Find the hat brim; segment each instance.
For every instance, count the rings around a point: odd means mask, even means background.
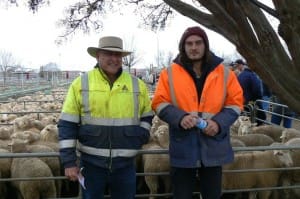
[[[99,50],[102,50],[116,52],[121,52],[122,56],[123,57],[131,54],[133,52],[127,51],[125,51],[121,49],[115,48],[101,48],[93,47],[89,47],[88,46],[87,51],[89,54],[90,55],[95,58],[96,58],[96,55]]]

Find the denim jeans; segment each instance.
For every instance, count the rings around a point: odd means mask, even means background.
[[[82,173],[85,179],[85,185],[86,189],[82,189],[82,199],[103,199],[105,194],[109,194],[111,195],[110,199],[134,199],[136,191],[136,172],[134,164],[128,167],[118,169],[111,171],[108,169],[95,166],[88,163],[82,163],[83,168]],[[109,193],[106,191],[108,189]]]

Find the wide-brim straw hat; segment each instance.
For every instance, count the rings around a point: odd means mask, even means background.
[[[124,50],[123,49],[123,42],[121,38],[113,36],[107,36],[99,39],[99,43],[98,47],[89,47],[88,46],[87,51],[91,56],[96,58],[96,55],[99,50],[103,50],[116,52],[120,52],[122,53],[122,57],[126,56],[132,53],[132,52]]]

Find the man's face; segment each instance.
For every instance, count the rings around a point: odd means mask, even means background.
[[[190,35],[185,41],[185,51],[188,58],[194,61],[197,61],[202,59],[204,55],[205,51],[205,44],[202,38],[203,37],[201,37],[197,35]]]
[[[97,52],[98,61],[100,66],[107,74],[108,75],[114,75],[119,71],[122,66],[122,54],[121,52],[117,52],[101,50]]]

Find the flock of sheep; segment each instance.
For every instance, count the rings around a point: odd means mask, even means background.
[[[287,150],[281,147],[300,146],[300,131],[295,129],[284,129],[283,127],[270,125],[255,126],[247,116],[240,116],[231,128],[231,145],[238,148],[268,146],[278,148],[273,150],[247,151],[240,150],[235,152],[235,161],[223,167],[223,190],[259,188],[282,186],[300,185],[300,171],[286,169],[290,167],[300,167],[300,149]],[[57,123],[64,96],[45,95],[40,92],[32,96],[26,96],[0,104],[1,111],[0,118],[0,154],[23,153],[40,153],[59,152]],[[63,176],[63,171],[58,157],[10,157],[0,158],[0,178],[23,178]],[[149,173],[163,173],[168,174],[170,165],[168,154],[164,153],[151,154],[147,153],[142,153],[137,156],[136,161],[137,172],[146,173],[143,177],[138,177],[137,190],[146,185],[150,194],[170,193],[172,188],[169,175],[147,175]],[[48,179],[41,181],[20,180],[7,182],[0,181],[0,199],[8,199],[9,189],[16,189],[16,197],[26,199],[53,198],[60,197],[65,181]],[[150,132],[151,136],[149,142],[143,146],[143,150],[167,150],[169,143],[169,132],[168,125],[155,116],[153,120],[153,124]],[[230,195],[230,198],[269,199],[283,198],[290,199],[300,198],[300,189],[283,189],[279,190],[249,191],[244,193],[239,192]],[[235,170],[244,170],[248,172],[231,172]],[[252,169],[260,169],[263,171],[249,171]],[[45,103],[35,103],[35,101],[44,101]],[[156,198],[150,195],[149,199]],[[24,101],[28,102],[25,107]],[[224,194],[224,198],[229,194]]]

